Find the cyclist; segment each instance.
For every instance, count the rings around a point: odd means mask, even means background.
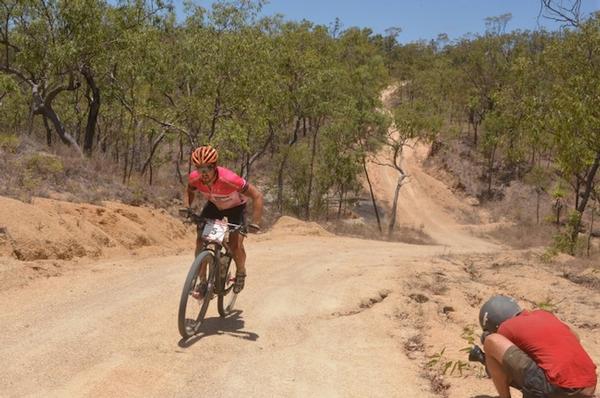
[[[246,203],[248,198],[252,199],[252,223],[247,226],[253,232],[259,231],[262,218],[263,204],[263,195],[255,186],[229,169],[217,165],[218,153],[216,149],[209,145],[197,147],[192,153],[191,160],[195,168],[189,175],[187,188],[184,194],[184,206],[190,208],[198,191],[207,201],[201,213],[201,217],[212,219],[222,219],[227,216],[229,223],[246,225]],[[239,293],[244,287],[246,275],[246,254],[243,243],[244,237],[238,232],[230,234],[229,243],[233,259],[236,265],[236,275],[233,289],[235,293]],[[196,257],[202,249],[201,232],[200,227],[198,227],[195,253]],[[205,267],[202,268],[201,275],[205,275]],[[197,294],[200,298],[202,292]]]
[[[491,298],[481,307],[479,321],[483,329],[482,342],[484,346],[486,367],[499,394],[499,398],[511,398],[509,384],[522,391],[524,398],[575,398],[594,397],[597,382],[596,367],[581,345],[578,337],[570,328],[551,313],[543,310],[527,311],[521,310],[515,300],[509,297],[499,295]]]

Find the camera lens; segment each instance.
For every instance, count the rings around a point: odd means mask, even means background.
[[[485,365],[485,354],[476,344],[470,351],[469,353],[468,360],[472,362],[479,362]]]

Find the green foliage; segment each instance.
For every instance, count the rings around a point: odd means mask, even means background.
[[[25,169],[41,177],[48,176],[57,176],[64,172],[64,165],[62,161],[59,157],[49,154],[41,152],[37,152],[27,156],[24,160]]]
[[[549,186],[552,179],[552,176],[547,168],[535,165],[524,177],[524,182],[530,185],[535,187],[537,192],[547,191]]]
[[[252,176],[253,167],[266,166],[288,211],[307,216],[311,209],[325,215],[331,197],[347,204],[358,190],[363,158],[386,144],[398,149],[410,139],[437,141],[468,137],[484,158],[483,167],[491,187],[493,174],[504,167],[541,190],[547,190],[556,175],[578,189],[595,179],[594,164],[600,152],[600,68],[600,20],[597,14],[576,28],[555,33],[541,31],[504,33],[509,14],[489,18],[487,33],[450,42],[442,35],[430,42],[398,44],[399,29],[392,29],[384,35],[373,34],[371,29],[328,27],[307,22],[286,22],[280,17],[261,17],[263,1],[217,1],[207,9],[187,1],[185,19],[176,18],[172,7],[164,1],[125,1],[77,0],[41,2],[13,1],[0,9],[2,65],[0,72],[0,130],[29,134],[56,146],[60,127],[82,146],[90,123],[99,131],[91,140],[92,150],[117,163],[126,182],[147,163],[157,171],[177,158],[182,169],[192,146],[209,142],[218,146],[226,163]],[[390,84],[392,77],[399,88],[391,116],[381,112],[380,92]],[[15,151],[13,138],[0,138],[2,151]],[[400,133],[398,139],[386,135],[392,121]],[[97,120],[91,112],[94,101],[101,104]],[[564,192],[560,198],[574,197],[583,192]]]
[[[471,368],[468,362],[461,360],[448,360],[444,355],[446,348],[445,346],[441,351],[430,356],[429,357],[429,361],[424,365],[428,368],[437,369],[441,374],[446,375],[447,373],[452,376],[456,373],[459,376],[463,377],[463,371]]]
[[[554,186],[551,192],[551,196],[555,199],[563,199],[566,197],[567,193],[566,188],[563,183],[562,181],[558,181]]]
[[[572,211],[567,219],[566,228],[561,232],[554,236],[552,249],[556,252],[562,252],[574,255],[582,250],[584,242],[578,237],[581,223],[581,214],[576,211]]]
[[[552,298],[548,297],[546,299],[535,303],[535,306],[540,309],[543,310],[550,312],[555,312],[558,310],[558,306],[564,299],[558,302],[554,302]]]
[[[5,152],[15,153],[21,142],[21,140],[19,136],[12,134],[7,134],[5,135],[0,135],[0,149]]]

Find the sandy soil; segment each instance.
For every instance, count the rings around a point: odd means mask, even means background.
[[[238,311],[224,321],[212,306],[203,332],[188,342],[181,341],[177,331],[177,308],[182,285],[191,262],[192,231],[160,210],[107,203],[102,206],[80,205],[40,199],[29,205],[1,197],[0,270],[0,397],[186,397],[210,395],[216,397],[423,397],[482,398],[495,396],[491,382],[482,376],[482,366],[467,363],[464,348],[479,335],[476,325],[479,304],[493,293],[513,294],[525,308],[541,307],[552,310],[576,329],[594,361],[600,363],[600,302],[598,273],[590,269],[577,278],[564,278],[563,257],[549,264],[540,260],[541,250],[515,251],[470,234],[487,220],[485,213],[453,196],[451,191],[420,169],[425,147],[406,150],[405,166],[410,175],[409,183],[402,187],[398,223],[420,227],[439,244],[415,245],[339,237],[328,233],[316,224],[283,217],[269,232],[248,237],[248,285],[238,299]],[[381,201],[391,198],[396,181],[392,169],[369,166]]]

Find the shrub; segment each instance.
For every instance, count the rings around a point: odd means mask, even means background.
[[[0,149],[2,149],[2,151],[12,153],[16,153],[17,150],[21,142],[21,138],[16,135],[12,134],[7,134],[9,135],[0,135]]]
[[[64,172],[64,165],[62,161],[59,157],[42,152],[38,152],[30,155],[24,161],[26,169],[44,175],[51,175],[55,176]]]

